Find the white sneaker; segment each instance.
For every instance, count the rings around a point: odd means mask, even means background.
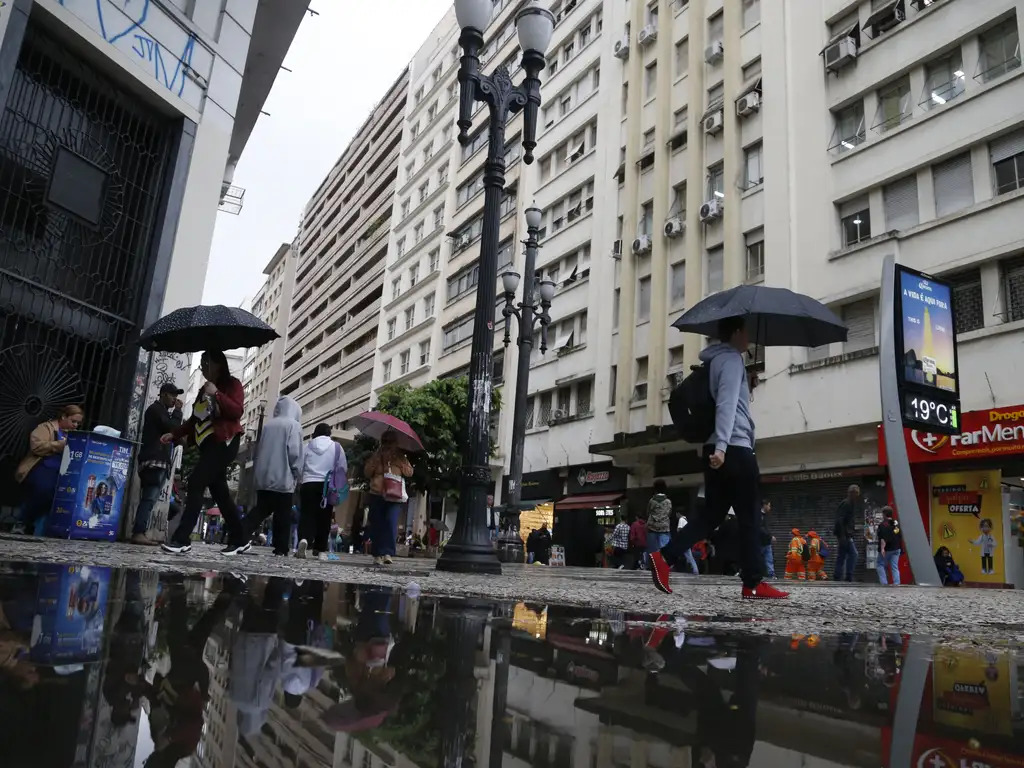
[[[161,546],[161,550],[166,553],[173,554],[186,554],[190,552],[192,548],[191,544],[179,545],[171,543],[163,543]]]
[[[382,558],[383,560],[383,564],[388,565],[394,564],[391,556],[387,555],[386,555]]]
[[[379,566],[384,564],[384,561],[382,557],[374,557],[373,559],[373,563],[375,566]]]
[[[297,548],[295,553],[295,557],[301,559],[305,559],[307,556],[308,543],[306,539],[301,539],[298,543]]]
[[[221,550],[221,554],[227,556],[234,556],[243,554],[251,549],[252,544],[251,541],[238,546],[232,545],[227,546]]]

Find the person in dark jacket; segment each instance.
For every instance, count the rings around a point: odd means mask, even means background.
[[[182,389],[172,382],[167,382],[161,386],[158,399],[147,408],[144,418],[138,468],[141,486],[139,503],[136,510],[131,543],[139,545],[154,546],[159,543],[147,537],[153,509],[171,472],[172,446],[163,443],[160,437],[180,427],[182,420]]]
[[[533,562],[538,562],[546,565],[549,563],[552,543],[551,533],[547,528],[546,524],[542,524],[540,528],[531,532],[527,538],[526,547],[528,553],[533,555]]]
[[[838,541],[834,580],[852,582],[854,572],[858,558],[858,553],[855,542],[855,522],[858,517],[863,517],[863,506],[860,487],[855,484],[849,486],[846,498],[838,506],[836,521],[833,531]]]

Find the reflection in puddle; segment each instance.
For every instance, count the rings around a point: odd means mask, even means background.
[[[513,605],[408,595],[378,587],[208,574],[205,578],[85,567],[5,565],[0,577],[0,749],[4,768],[201,766],[211,768],[478,766],[573,768],[704,766],[871,766],[939,768],[1024,766],[1024,655],[947,647],[899,635],[836,634],[772,638],[734,632],[698,619],[522,603]]]

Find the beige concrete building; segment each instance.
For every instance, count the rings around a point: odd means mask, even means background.
[[[247,430],[254,430],[258,427],[260,406],[267,408],[270,415],[279,396],[295,280],[297,255],[294,243],[283,243],[277,250],[262,272],[268,277],[252,302],[252,313],[275,329],[281,336],[271,343],[260,347],[247,350],[243,372],[246,397],[243,425]]]
[[[285,354],[281,393],[294,397],[302,405],[305,436],[310,437],[316,423],[329,422],[338,437],[351,438],[346,421],[368,408],[380,310],[382,302],[384,268],[392,222],[392,206],[399,173],[398,164],[410,73],[406,69],[383,97],[307,204],[299,236],[294,295]]]

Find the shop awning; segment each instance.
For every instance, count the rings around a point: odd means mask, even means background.
[[[616,506],[622,497],[622,493],[615,493],[611,494],[596,494],[569,496],[555,503],[558,510],[575,509],[592,509],[611,506]]]

